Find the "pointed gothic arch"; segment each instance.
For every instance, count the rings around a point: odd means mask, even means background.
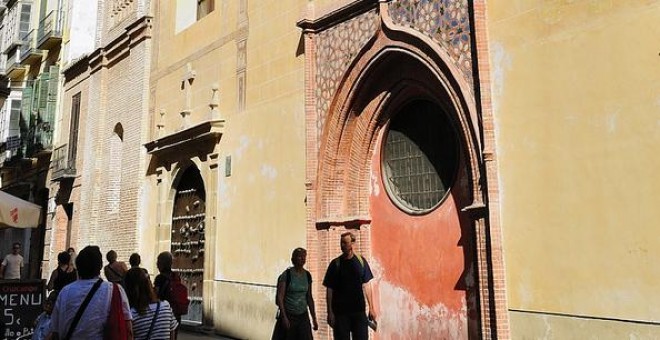
[[[489,85],[476,75],[474,79],[466,79],[464,70],[459,70],[446,51],[429,37],[411,28],[399,26],[393,23],[386,8],[389,4],[382,2],[378,14],[381,19],[374,35],[361,47],[340,79],[327,111],[320,114],[322,120],[313,125],[322,127],[318,140],[307,139],[318,146],[318,153],[310,156],[309,169],[312,173],[307,191],[313,205],[308,210],[311,222],[308,231],[316,230],[317,234],[308,238],[310,248],[319,247],[320,261],[330,255],[330,243],[338,228],[359,228],[366,241],[358,241],[360,250],[368,252],[371,246],[370,233],[372,219],[369,202],[372,181],[369,160],[378,147],[377,140],[389,117],[413,98],[429,100],[438,105],[450,115],[460,139],[462,157],[465,162],[470,199],[456,208],[471,219],[473,233],[470,241],[474,247],[478,293],[478,314],[480,333],[483,338],[508,337],[508,321],[505,298],[502,294],[504,288],[499,227],[496,209],[498,198],[493,198],[493,206],[489,206],[489,195],[497,195],[496,182],[488,183],[486,174],[495,174],[491,163],[487,166],[485,162],[494,160],[492,151],[484,149],[484,136],[491,137],[490,133],[484,133],[484,121],[490,122],[489,103],[485,104],[485,119],[481,112],[483,104],[476,101],[489,99],[472,85],[472,80],[480,86]],[[313,21],[305,20],[298,23],[308,34],[307,42],[315,44],[314,39],[333,22],[342,22],[341,16],[346,14],[338,11]],[[310,56],[307,67],[317,73],[316,50],[305,47]],[[476,35],[484,34],[475,28]],[[308,132],[308,139],[314,136]]]

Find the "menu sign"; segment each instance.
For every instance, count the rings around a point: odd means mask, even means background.
[[[44,280],[23,280],[25,281],[12,280],[0,281],[0,321],[4,326],[0,325],[0,329],[4,329],[4,334],[0,335],[0,338],[13,339],[32,333],[34,328],[34,322],[43,310],[44,294]]]

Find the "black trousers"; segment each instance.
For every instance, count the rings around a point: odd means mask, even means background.
[[[299,315],[287,314],[290,324],[290,328],[286,329],[281,317],[277,320],[272,339],[275,340],[312,340],[313,338],[309,315],[306,311],[305,313]]]
[[[368,340],[368,323],[366,314],[363,312],[354,312],[356,313],[342,314],[335,314],[335,325],[333,329],[333,335],[335,340],[350,340],[352,335],[352,340]]]

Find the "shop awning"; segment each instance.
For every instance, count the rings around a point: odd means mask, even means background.
[[[33,203],[26,201],[2,191],[0,191],[0,228],[14,227],[15,228],[33,228],[38,227],[41,213],[41,207]]]

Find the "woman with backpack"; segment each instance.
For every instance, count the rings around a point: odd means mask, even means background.
[[[314,331],[318,330],[318,325],[312,291],[312,281],[311,274],[304,267],[306,260],[307,251],[302,248],[296,248],[292,253],[291,259],[293,267],[287,269],[279,276],[277,287],[276,302],[279,308],[279,314],[273,337],[273,339],[288,339],[286,340],[302,339],[306,340],[313,339],[310,323],[309,312],[312,316],[312,322]]]
[[[174,331],[178,324],[175,318],[169,303],[166,301],[161,301],[157,298],[149,277],[145,275],[141,268],[132,268],[127,273],[124,279],[126,292],[131,310],[133,321],[133,332],[135,340],[150,339],[157,339],[161,340],[174,339]]]

